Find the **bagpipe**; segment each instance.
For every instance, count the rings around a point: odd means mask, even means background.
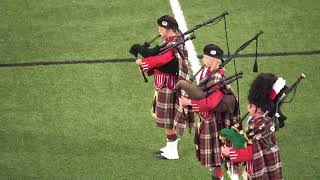
[[[242,78],[243,74],[243,72],[239,72],[234,75],[224,78],[221,80],[217,82],[208,82],[208,84],[204,84],[197,86],[190,84],[190,82],[183,80],[178,81],[177,86],[176,84],[176,89],[182,89],[188,92],[189,97],[193,100],[199,100],[207,97],[212,93],[218,89],[222,88],[222,87],[231,83],[237,79]],[[215,85],[216,87],[218,84],[219,86],[212,89]]]
[[[190,81],[184,80],[180,80],[177,82],[176,89],[178,90],[182,89],[183,90],[189,95],[190,99],[195,100],[203,99],[215,91],[222,88],[236,80],[237,80],[243,76],[243,72],[236,73],[235,75],[228,77],[224,78],[220,81],[216,83],[209,80],[213,79],[212,78],[212,74],[213,75],[221,69],[233,59],[239,52],[247,47],[252,41],[257,40],[259,36],[264,32],[260,31],[252,38],[241,45],[233,54],[228,57],[220,64],[218,69],[217,69],[209,76],[201,80],[198,85],[193,85],[192,83],[196,76],[203,70],[205,66],[202,66],[202,68],[196,72],[194,76],[190,78]],[[234,95],[233,93],[229,91],[230,92],[224,92],[225,95],[216,108],[215,111],[220,112],[228,112],[232,113],[235,108],[235,104],[236,100]],[[219,84],[221,84],[216,88],[211,88]]]
[[[163,54],[173,49],[189,40],[195,39],[195,37],[196,36],[192,35],[188,37],[169,46],[165,48],[161,48],[165,46],[166,46],[167,43],[163,43],[166,45],[157,46],[156,49],[152,49],[142,48],[138,44],[136,49],[134,46],[136,45],[133,45],[129,52],[135,56],[136,59],[140,53],[143,58],[148,57],[160,54]],[[176,69],[172,66],[174,66],[179,62],[175,61],[172,61],[172,63],[168,62],[170,63],[166,64],[167,67],[162,69],[170,68],[168,69]],[[144,82],[148,82],[148,80],[143,72],[141,67],[139,67],[144,79]]]
[[[289,87],[283,89],[280,97],[274,102],[275,106],[274,112],[268,111],[263,115],[272,117],[257,127],[255,127],[253,123],[248,125],[247,129],[245,132],[239,129],[240,126],[248,114],[248,113],[242,118],[240,118],[238,122],[233,126],[229,129],[226,128],[219,131],[219,138],[223,141],[226,139],[230,141],[233,146],[234,147],[239,149],[244,147],[248,144],[252,144],[256,140],[258,140],[263,137],[271,133],[273,133],[280,128],[284,126],[284,121],[286,118],[281,112],[279,115],[280,109],[279,105],[287,102],[284,102],[288,95],[294,91],[294,94],[289,102],[291,102],[294,97],[297,88],[299,84],[306,76],[302,73],[295,82]],[[281,113],[283,118],[281,120]]]
[[[222,90],[223,88],[224,94],[225,94],[220,102],[215,109],[215,111],[220,112],[227,112],[231,113],[234,112],[236,99],[232,93],[226,89],[225,88],[226,85],[230,84],[236,80],[242,78],[243,76],[243,72],[240,72],[225,78],[219,81],[214,83],[212,82],[208,82],[208,84],[204,84],[200,86],[197,86],[192,84],[188,81],[184,80],[179,80],[176,86],[177,91],[178,90],[182,89],[187,93],[189,98],[193,100],[199,100],[207,97],[214,92],[218,90]]]
[[[162,54],[180,45],[185,43],[187,40],[191,40],[195,38],[195,36],[194,35],[186,38],[184,38],[187,34],[193,33],[198,29],[212,23],[220,21],[221,19],[225,17],[229,13],[226,11],[224,12],[218,16],[210,19],[204,22],[194,26],[194,27],[180,35],[183,37],[182,40],[177,42],[172,46],[167,47],[168,42],[165,42],[152,48],[150,47],[153,42],[161,36],[159,35],[158,35],[149,41],[144,42],[143,45],[139,44],[135,44],[131,46],[129,52],[137,58],[139,54],[140,55],[144,58],[157,55]],[[148,81],[140,66],[140,70],[143,76],[145,82],[149,82]]]

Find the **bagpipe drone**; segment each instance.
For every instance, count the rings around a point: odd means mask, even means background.
[[[236,57],[241,50],[245,49],[249,44],[255,40],[257,40],[259,36],[264,32],[260,31],[252,38],[241,45],[233,54],[229,56],[220,64],[218,69],[214,71],[211,75],[201,80],[198,85],[193,85],[192,82],[199,73],[203,70],[204,66],[197,72],[195,74],[189,81],[184,80],[180,80],[177,82],[176,89],[179,90],[181,89],[185,91],[192,100],[199,100],[205,98],[215,91],[217,90],[224,89],[224,94],[223,98],[219,103],[215,109],[215,111],[220,112],[226,112],[233,113],[235,109],[235,105],[236,101],[234,94],[230,91],[223,87],[229,84],[238,79],[243,77],[243,72],[236,73],[233,75],[228,77],[224,77],[221,81],[213,83],[211,80],[211,76],[228,64],[232,59]],[[213,89],[212,87],[219,85]]]
[[[144,45],[139,44],[135,44],[131,46],[129,52],[137,58],[139,54],[140,55],[144,58],[157,55],[162,54],[180,45],[185,43],[186,41],[191,40],[195,38],[195,34],[194,36],[195,31],[200,28],[206,26],[210,24],[219,22],[223,17],[225,20],[225,16],[229,13],[226,11],[224,12],[218,16],[210,19],[204,22],[194,26],[193,28],[183,33],[181,36],[185,36],[191,33],[193,33],[194,34],[190,36],[182,40],[171,46],[167,47],[167,43],[165,42],[152,48],[150,46],[154,41],[160,37],[160,35],[158,35],[149,41],[148,41],[142,44]],[[145,82],[149,82],[148,81],[140,66],[140,70],[143,76]],[[173,67],[174,65],[174,60],[171,65],[170,63],[169,63],[164,66],[169,66]]]

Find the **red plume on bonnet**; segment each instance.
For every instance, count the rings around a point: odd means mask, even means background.
[[[261,73],[256,77],[252,83],[250,88],[249,91],[248,99],[249,103],[254,104],[258,107],[260,107],[264,112],[266,111],[270,111],[274,108],[274,104],[276,100],[281,94],[280,95],[282,89],[284,89],[285,85],[285,81],[284,79],[280,77],[278,78],[275,74],[269,73]]]

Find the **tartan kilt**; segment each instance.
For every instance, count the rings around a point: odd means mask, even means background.
[[[198,139],[196,153],[197,157],[201,164],[201,165],[209,167],[219,166],[221,165],[220,150],[220,144],[218,134],[217,124],[216,119],[214,113],[211,119],[207,120],[202,120],[199,127],[198,132]]]
[[[263,179],[264,180],[280,180],[283,178],[282,175],[282,166],[280,160],[280,155],[278,146],[276,145],[270,148],[268,143],[266,139],[260,139],[258,142],[253,144],[253,162],[252,166],[253,170],[252,175],[250,179],[257,180]]]
[[[164,128],[173,128],[175,111],[176,93],[176,91],[174,90],[169,89],[165,83],[162,88],[157,90],[157,95],[155,107],[156,121],[156,123],[157,127]]]
[[[222,143],[219,139],[218,133],[221,129],[226,128],[230,128],[236,122],[238,117],[237,113],[223,113],[213,112],[210,120],[203,120],[200,115],[201,123],[199,128],[195,135],[195,142],[197,146],[196,153],[197,157],[201,164],[201,165],[211,167],[217,166],[221,165],[222,161],[220,155],[220,148]],[[233,171],[233,173],[237,173],[239,171],[238,167],[238,163],[232,163],[230,167]]]
[[[194,118],[195,120],[194,114],[191,108],[189,107],[184,109],[179,106],[178,101],[177,102],[175,106],[174,126],[174,128],[176,132],[179,136],[182,136],[186,129],[188,128],[190,133],[191,133],[191,129],[193,129],[195,121]]]

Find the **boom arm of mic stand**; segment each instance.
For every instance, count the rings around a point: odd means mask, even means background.
[[[263,31],[259,31],[255,36],[241,45],[231,56],[227,57],[228,58],[224,60],[224,62],[219,66],[223,67],[236,56],[239,52],[247,47],[252,41],[257,39],[262,33],[263,35]]]
[[[225,10],[222,14],[216,17],[210,19],[200,24],[196,25],[191,29],[187,31],[184,33],[182,34],[185,35],[186,35],[192,32],[193,32],[198,29],[204,26],[214,22],[215,21],[220,18],[225,17],[223,16],[228,15],[228,12],[226,11]]]

